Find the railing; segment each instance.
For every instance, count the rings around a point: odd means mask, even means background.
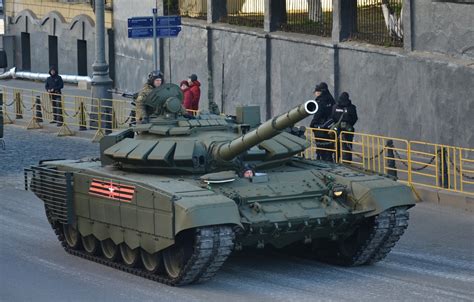
[[[64,94],[58,95],[47,93],[42,91],[26,90],[0,86],[0,93],[3,100],[3,110],[4,124],[12,123],[15,121],[24,120],[28,121],[27,129],[35,129],[42,128],[42,123],[55,123],[58,127],[58,135],[63,136],[74,135],[74,127],[79,131],[90,130],[96,131],[93,140],[97,141],[108,132],[116,129],[128,127],[134,120],[129,102],[123,100],[111,99],[98,99],[89,97],[69,95]]]
[[[254,27],[258,27],[263,28],[264,22],[264,13],[265,9],[264,0],[255,0],[251,1],[241,0],[227,0],[227,14],[219,20],[220,22],[243,26]]]
[[[337,137],[333,130],[308,128],[306,132],[306,136],[310,144],[303,154],[305,158],[326,160],[349,165],[364,170],[391,175],[408,184],[434,188],[474,195],[474,149],[457,147],[402,139],[368,134],[342,131]]]
[[[280,25],[280,29],[283,31],[318,35],[327,37],[331,36],[332,30],[333,11],[332,0],[294,0],[289,2],[282,1],[281,3],[286,6],[282,11],[286,12]]]
[[[301,155],[307,158],[332,161],[353,166],[364,170],[396,176],[399,180],[408,184],[430,187],[474,195],[474,149],[443,145],[361,133],[343,132],[337,134],[334,130],[309,128],[305,132],[311,146]],[[50,94],[40,91],[18,89],[0,86],[0,96],[3,101],[3,119],[6,124],[24,120],[28,130],[42,128],[43,123],[56,122],[58,126],[58,135],[73,135],[75,130],[81,131],[86,129],[94,131],[93,141],[97,141],[109,131],[130,127],[134,122],[133,109],[129,102],[117,99],[101,100],[83,96],[61,95],[59,100],[53,102]],[[195,116],[200,112],[195,110],[187,110],[188,114]]]
[[[206,20],[207,18],[207,0],[179,0],[179,15],[186,17]]]
[[[387,46],[392,46],[403,47],[403,28],[401,15],[403,0],[357,0],[357,7],[352,9],[347,19],[350,25],[351,30],[351,38],[355,40],[359,40],[378,45]]]

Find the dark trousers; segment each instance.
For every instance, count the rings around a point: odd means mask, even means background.
[[[63,108],[61,95],[54,94],[56,95],[51,95],[52,106],[53,110],[53,118],[55,122],[62,123],[63,121],[63,114],[62,110]]]
[[[317,160],[321,160],[333,162],[334,161],[333,156],[333,151],[326,150],[322,150],[321,148],[326,149],[334,149],[334,145],[332,142],[325,140],[321,140],[324,139],[330,139],[329,133],[324,131],[314,131],[314,136],[316,141],[315,143],[317,148],[316,153],[316,158]]]

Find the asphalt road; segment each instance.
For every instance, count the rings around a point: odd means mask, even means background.
[[[88,140],[73,138],[58,138],[50,134],[8,126],[6,130],[7,150],[0,152],[0,285],[0,301],[227,301],[434,301],[474,301],[474,216],[458,210],[428,203],[421,203],[411,210],[410,224],[406,233],[390,255],[383,261],[373,266],[353,268],[333,266],[307,259],[275,253],[242,252],[231,257],[219,273],[208,283],[180,288],[166,286],[72,256],[64,252],[46,220],[41,203],[34,195],[21,189],[21,167],[36,162],[38,158],[59,157],[78,157],[95,154],[97,145],[92,145]]]

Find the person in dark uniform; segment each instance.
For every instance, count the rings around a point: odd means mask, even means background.
[[[347,92],[343,92],[338,99],[332,110],[332,118],[336,123],[334,127],[338,134],[342,131],[350,132],[354,132],[354,126],[358,119],[356,107],[351,101]],[[341,140],[349,142],[342,143],[342,151],[352,151],[352,143],[354,135],[350,133],[342,134]],[[348,152],[344,152],[342,156],[343,161],[352,161],[352,153]],[[339,158],[341,152],[339,150]],[[339,149],[339,143],[338,146]]]
[[[314,94],[316,97],[315,101],[316,101],[319,107],[318,111],[314,115],[310,125],[311,128],[328,129],[328,127],[332,122],[331,118],[332,110],[333,105],[334,107],[335,102],[333,97],[329,91],[328,86],[324,81],[319,84],[315,86]],[[333,151],[323,150],[318,148],[330,149],[334,149],[334,144],[323,139],[330,139],[329,133],[325,131],[314,131],[314,135],[316,139],[316,143],[317,151],[317,159],[322,160],[329,161],[333,161]]]
[[[62,126],[63,120],[63,112],[62,114],[63,106],[61,96],[61,90],[63,89],[64,85],[62,78],[58,73],[56,67],[52,66],[49,71],[50,76],[46,79],[45,88],[48,93],[50,93],[50,97],[52,102],[53,114],[53,119],[52,123],[57,123],[57,126]]]

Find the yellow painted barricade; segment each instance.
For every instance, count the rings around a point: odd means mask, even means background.
[[[470,194],[474,194],[474,149],[457,147],[439,144],[435,144],[417,141],[410,141],[410,152],[411,158],[410,162],[411,177],[410,182],[413,184],[428,187],[442,189]]]
[[[338,147],[340,155],[340,163],[353,165],[360,168],[378,173],[382,173],[397,176],[401,181],[409,182],[410,176],[409,162],[410,156],[409,142],[407,140],[390,137],[359,133],[355,132],[341,131],[338,142]],[[352,141],[349,137],[349,135],[353,136]]]
[[[303,155],[305,158],[314,159],[318,159],[318,151],[325,151],[332,155],[332,158],[338,159],[337,140],[337,135],[334,130],[318,128],[306,128],[305,134],[306,138],[310,145],[305,151]]]

